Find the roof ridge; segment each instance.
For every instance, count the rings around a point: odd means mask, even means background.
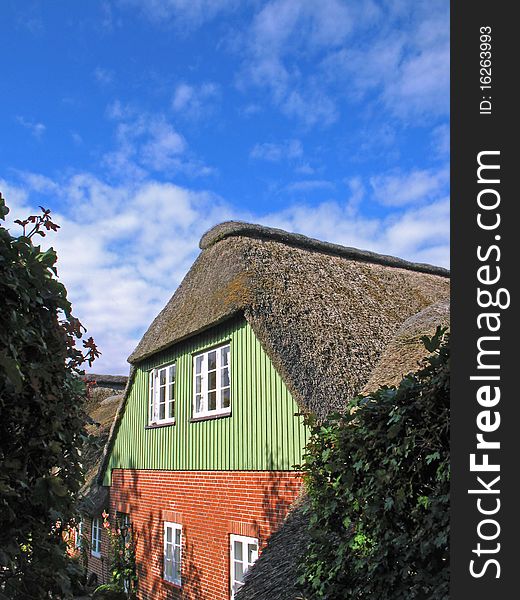
[[[281,229],[240,221],[226,221],[216,225],[204,233],[199,242],[199,247],[203,250],[209,248],[225,238],[234,237],[248,237],[257,239],[272,240],[293,246],[343,257],[360,261],[380,264],[393,267],[433,274],[445,277],[450,277],[450,271],[442,267],[424,263],[415,263],[396,257],[358,249],[316,239],[297,233],[292,233]]]

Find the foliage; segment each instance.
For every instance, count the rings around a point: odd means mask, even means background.
[[[115,527],[111,526],[108,513],[105,510],[102,514],[103,518],[103,526],[109,535],[112,554],[111,559],[111,583],[114,589],[126,592],[130,598],[135,595],[138,580],[137,576],[135,554],[135,540],[131,526],[126,527],[126,535],[122,533],[123,523],[116,523]]]
[[[103,584],[98,586],[92,595],[92,600],[126,600],[127,597],[124,591],[119,588],[113,584]]]
[[[354,398],[343,415],[333,415],[325,422],[312,424],[312,435],[307,448],[304,468],[309,497],[309,541],[300,580],[309,598],[401,600],[422,599],[439,600],[448,598],[449,559],[449,341],[444,329],[438,328],[434,337],[422,339],[432,356],[424,360],[418,371],[405,377],[397,388],[382,387],[371,396]]]
[[[59,226],[51,221],[50,210],[42,209],[42,215],[33,215],[17,223],[23,227],[23,234],[14,238],[5,227],[0,226],[0,296],[2,304],[0,312],[0,596],[15,600],[65,597],[69,595],[71,566],[66,554],[66,544],[62,535],[74,513],[75,502],[82,482],[80,451],[84,440],[85,415],[83,410],[85,390],[80,367],[86,360],[90,365],[98,353],[92,338],[83,342],[84,351],[76,348],[76,341],[82,338],[84,329],[79,321],[73,317],[65,288],[57,279],[56,254],[53,249],[43,250],[34,241]],[[9,211],[0,193],[0,220],[4,220]]]

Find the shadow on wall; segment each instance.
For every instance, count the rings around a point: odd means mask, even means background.
[[[136,555],[138,582],[138,596],[140,600],[153,600],[160,598],[191,600],[202,600],[204,587],[203,583],[203,571],[200,567],[200,551],[195,554],[195,545],[201,541],[191,538],[190,528],[183,525],[182,570],[182,589],[163,580],[163,544],[164,528],[161,514],[150,512],[146,515],[140,515],[137,509],[141,507],[142,492],[139,487],[134,464],[129,464],[124,471],[124,483],[117,498],[112,498],[112,507],[116,508],[118,504],[127,505],[129,510],[136,542]],[[265,545],[269,536],[278,529],[286,517],[294,497],[293,481],[281,476],[276,472],[271,472],[261,492],[261,517],[253,520],[246,516],[237,515],[237,519],[247,522],[260,532],[259,539],[260,548]],[[229,565],[226,559],[222,568],[228,578]],[[272,462],[272,456],[269,451],[268,461]],[[224,556],[230,555],[226,551]]]

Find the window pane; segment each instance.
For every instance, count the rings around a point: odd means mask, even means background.
[[[160,403],[164,403],[166,394],[165,387],[161,387],[159,393],[159,401]]]
[[[170,401],[169,404],[168,413],[168,417],[166,418],[173,418],[174,416],[174,401]]]
[[[166,383],[166,369],[161,369],[159,372],[160,381],[160,385],[165,385]]]
[[[174,551],[174,565],[175,567],[174,572],[174,576],[176,580],[180,579],[180,548],[176,547]]]
[[[166,530],[166,539],[167,543],[171,543],[172,541],[172,529],[171,527],[167,527]],[[168,549],[168,546],[167,547]]]
[[[195,411],[197,413],[203,412],[202,411],[202,397],[199,393],[197,396],[196,394]]]
[[[248,544],[248,555],[247,559],[250,566],[256,559],[257,549],[257,545],[255,544]]]
[[[172,559],[166,559],[165,562],[165,578],[169,580],[173,580],[173,564],[171,560]]]
[[[216,393],[217,392],[213,391],[208,393],[208,409],[209,411],[214,410],[216,410]]]
[[[200,394],[201,392],[201,376],[199,375],[197,375],[195,379],[195,392],[196,394]]]
[[[159,420],[164,420],[165,418],[165,404],[163,403],[162,402],[159,406]]]
[[[175,381],[176,369],[176,365],[174,365],[169,368],[169,373],[170,377],[169,378],[169,382],[172,383]]]
[[[181,531],[180,529],[176,529],[175,532],[175,541],[176,545],[180,546],[181,542]]]
[[[221,362],[222,366],[228,365],[229,363],[229,359],[230,347],[228,346],[221,350]]]
[[[221,398],[222,408],[229,408],[230,406],[230,389],[228,388],[221,391]]]
[[[216,351],[212,351],[208,353],[208,371],[210,371],[216,369]]]
[[[242,562],[236,561],[235,560],[234,567],[234,580],[238,582],[242,582],[244,574]]]
[[[229,382],[229,370],[226,368],[221,370],[221,387],[226,387],[230,385]]]
[[[215,371],[208,373],[208,390],[215,390],[216,388],[216,371]]]
[[[201,373],[202,367],[203,356],[197,356],[195,359],[195,363],[196,373],[199,374]]]
[[[233,554],[234,552],[234,558],[237,560],[241,560],[243,559],[242,552],[242,542],[238,541],[234,541],[234,549]]]

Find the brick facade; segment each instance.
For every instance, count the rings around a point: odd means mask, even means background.
[[[229,539],[230,533],[259,538],[260,550],[269,537],[280,525],[300,490],[302,479],[300,473],[284,471],[164,471],[115,469],[110,494],[110,515],[115,515],[116,511],[129,513],[137,543],[137,557],[140,600],[224,600],[230,597],[230,560]],[[182,588],[163,580],[163,521],[172,521],[182,525]]]
[[[92,525],[92,520],[88,517],[84,517],[83,524],[83,537],[87,544],[85,549],[87,564],[87,578],[90,578],[94,573],[97,577],[97,583],[100,585],[109,581],[110,555],[110,544],[107,532],[102,527],[101,536],[101,557],[92,556],[91,549],[92,533],[91,529]],[[103,520],[100,513],[99,518],[102,525]]]

